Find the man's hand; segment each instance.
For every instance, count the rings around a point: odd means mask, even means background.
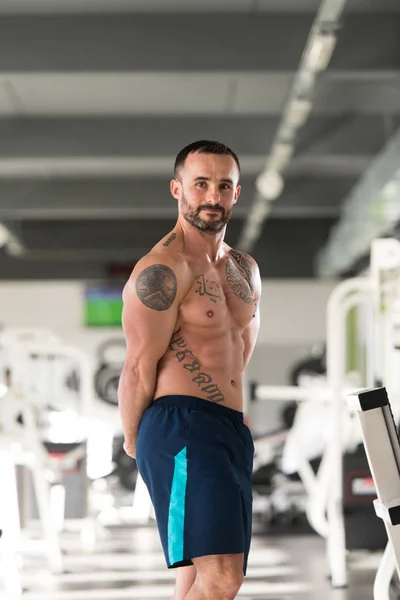
[[[125,441],[123,445],[124,450],[127,455],[134,459],[136,459],[136,448],[134,444],[132,443],[128,443]]]

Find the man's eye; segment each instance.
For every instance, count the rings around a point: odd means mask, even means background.
[[[204,182],[198,182],[197,186],[200,187],[204,187],[206,186],[206,182],[202,181]]]
[[[220,187],[220,189],[226,190],[230,189],[230,185],[228,184],[222,184]]]

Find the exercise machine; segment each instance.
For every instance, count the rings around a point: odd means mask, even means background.
[[[343,472],[343,454],[346,448],[360,442],[363,436],[349,417],[346,402],[346,396],[357,391],[375,387],[375,382],[380,381],[387,387],[392,397],[396,399],[393,409],[397,420],[399,411],[400,383],[396,376],[400,365],[398,347],[399,314],[400,250],[400,241],[393,239],[379,239],[372,242],[370,268],[366,275],[346,280],[338,284],[329,297],[327,308],[327,329],[326,384],[318,386],[318,381],[305,386],[256,386],[255,393],[256,399],[279,401],[298,400],[299,410],[295,420],[295,427],[307,405],[326,403],[326,421],[330,426],[320,465],[315,475],[306,456],[300,460],[299,473],[308,495],[307,514],[311,525],[326,541],[328,568],[333,588],[347,587],[347,575],[345,525],[343,506],[344,501]],[[347,326],[349,314],[354,310],[358,310],[361,323],[362,344],[359,373],[360,377],[355,388],[349,378],[347,363]],[[343,428],[344,421],[350,427]]]
[[[0,542],[1,549],[0,554],[3,579],[7,593],[18,594],[22,592],[19,576],[19,570],[22,564],[21,550],[21,527],[15,467],[21,464],[31,472],[42,537],[42,545],[50,571],[57,573],[62,571],[62,556],[57,532],[63,527],[64,507],[64,495],[61,483],[63,469],[70,468],[84,457],[85,450],[80,446],[60,459],[54,460],[46,450],[42,440],[42,418],[51,406],[68,406],[82,416],[90,412],[92,396],[91,387],[92,375],[86,356],[78,349],[64,344],[57,336],[45,330],[33,330],[14,329],[2,331],[0,338],[0,370],[2,382],[2,396],[0,406],[0,471],[3,484],[0,502],[1,528],[3,532]],[[71,395],[63,388],[60,373],[72,362],[78,371],[81,383],[79,395]]]
[[[375,579],[374,588],[374,600],[390,600],[389,595],[390,586],[395,570],[400,576],[400,447],[396,423],[393,416],[386,388],[377,388],[349,397],[348,402],[349,409],[357,413],[360,421],[365,449],[376,490],[377,498],[374,502],[374,506],[376,513],[384,522],[388,538],[388,542]]]

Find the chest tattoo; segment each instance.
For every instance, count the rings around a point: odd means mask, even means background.
[[[226,274],[227,282],[236,296],[248,304],[251,304],[255,301],[252,295],[251,272],[250,262],[245,254],[233,250],[229,252],[229,256],[226,262]]]
[[[201,296],[208,296],[213,303],[216,303],[217,300],[222,300],[220,285],[215,281],[211,281],[205,278],[204,273],[196,277],[196,281],[197,287],[195,293]]]

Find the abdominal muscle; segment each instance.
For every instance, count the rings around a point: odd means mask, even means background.
[[[243,411],[242,378],[243,356],[244,344],[239,330],[228,331],[203,328],[201,333],[192,327],[186,329],[184,325],[177,329],[171,340],[169,348],[164,356],[159,362],[154,400],[166,395],[184,395],[195,396],[239,411]]]

